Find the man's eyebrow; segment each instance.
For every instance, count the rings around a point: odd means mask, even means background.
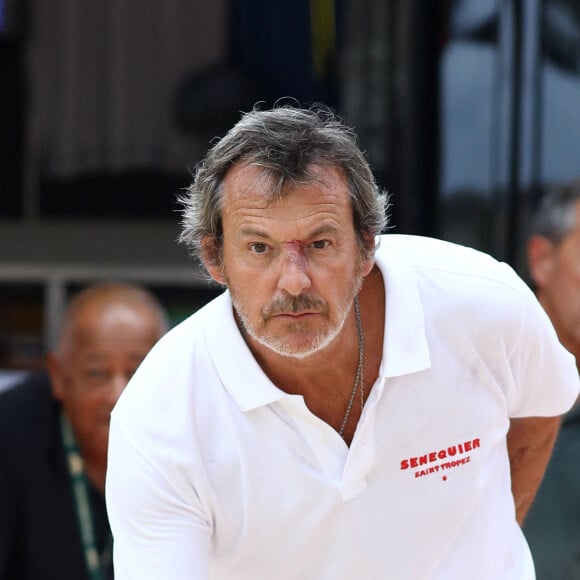
[[[336,233],[338,229],[335,225],[327,224],[320,226],[310,232],[306,237],[306,239],[310,239],[318,237],[327,234],[332,234]],[[270,235],[262,230],[251,227],[245,227],[239,230],[242,236],[252,237],[256,237],[262,239],[269,239]]]
[[[257,229],[250,227],[245,227],[240,230],[240,233],[242,236],[255,237],[266,239],[270,237],[268,234],[258,229]]]
[[[333,234],[338,231],[338,227],[334,225],[329,224],[325,224],[317,228],[310,233],[308,237],[311,238],[319,237],[319,236],[327,234]]]

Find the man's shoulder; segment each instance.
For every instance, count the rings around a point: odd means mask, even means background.
[[[144,361],[147,365],[151,364],[160,365],[166,369],[170,365],[169,360],[182,361],[184,356],[188,358],[205,343],[208,333],[212,333],[216,328],[223,332],[225,328],[233,318],[231,306],[227,293],[222,293],[179,323],[162,337],[147,355]]]
[[[28,414],[33,413],[38,407],[52,400],[50,380],[47,374],[42,372],[29,375],[0,393],[0,415],[10,416],[14,413],[23,414]]]
[[[5,449],[27,448],[31,450],[39,445],[46,445],[51,435],[51,425],[56,412],[57,404],[52,396],[49,378],[45,373],[32,375],[20,383],[16,384],[0,394],[0,448]]]
[[[452,278],[475,279],[480,283],[486,280],[493,284],[501,285],[516,290],[522,289],[525,284],[509,265],[498,260],[486,253],[476,249],[440,239],[421,236],[394,234],[388,234],[380,237],[379,246],[377,252],[381,260],[393,260],[402,263],[426,276],[444,279]]]
[[[379,237],[379,249],[389,254],[394,254],[410,265],[423,266],[438,269],[444,269],[471,270],[475,266],[485,265],[492,268],[500,262],[485,252],[470,247],[437,238],[416,235],[394,234],[387,234]]]
[[[529,287],[508,264],[499,261],[487,254],[475,249],[436,239],[417,236],[388,235],[381,238],[376,261],[385,270],[392,283],[402,279],[407,288],[416,288],[420,297],[424,312],[440,318],[471,325],[475,328],[488,328],[494,332],[510,329],[517,334],[524,318],[541,309]]]
[[[195,399],[196,395],[207,391],[199,388],[200,384],[208,382],[213,370],[212,353],[225,349],[235,329],[229,296],[222,294],[180,323],[163,336],[146,356],[116,403],[113,413],[118,416],[134,414],[132,409],[140,408],[142,413],[147,414],[150,410],[153,415],[159,415],[161,410],[166,410],[168,415],[180,412],[184,401]],[[168,385],[171,389],[171,397],[166,396]]]

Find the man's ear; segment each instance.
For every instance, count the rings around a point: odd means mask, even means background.
[[[555,261],[556,249],[555,244],[542,235],[532,235],[527,242],[527,255],[528,267],[531,279],[538,289],[544,288],[549,282],[552,276]]]
[[[225,285],[225,280],[222,261],[221,254],[214,237],[207,236],[202,239],[201,244],[201,256],[203,264],[214,281],[222,285]]]
[[[54,353],[50,352],[46,355],[45,360],[46,368],[49,375],[53,397],[61,402],[64,396],[63,391],[63,385],[60,360]]]
[[[363,276],[368,275],[372,269],[374,265],[374,255],[376,248],[376,244],[375,237],[364,231],[362,235],[363,240],[364,250],[364,256],[362,266],[362,272]]]

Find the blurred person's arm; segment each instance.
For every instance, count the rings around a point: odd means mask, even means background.
[[[553,449],[559,429],[561,417],[536,417],[511,419],[507,440],[511,471],[512,487],[516,509],[516,516],[518,523],[522,524],[535,496],[541,482]]]

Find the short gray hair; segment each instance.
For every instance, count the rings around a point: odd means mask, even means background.
[[[343,124],[333,112],[320,106],[306,109],[285,105],[268,110],[254,110],[244,114],[234,127],[210,149],[198,167],[191,185],[179,199],[182,206],[182,231],[178,240],[185,244],[193,255],[201,259],[202,241],[205,237],[213,240],[216,262],[219,262],[223,238],[221,214],[222,210],[223,183],[228,170],[238,162],[256,165],[262,168],[273,184],[273,195],[279,195],[285,183],[302,184],[314,182],[313,166],[332,167],[343,170],[349,188],[354,224],[362,254],[368,256],[374,246],[369,241],[384,230],[387,224],[387,195],[378,188],[366,159],[357,144],[354,131]]]
[[[532,217],[530,228],[530,235],[541,235],[556,244],[560,243],[563,239],[576,225],[576,204],[580,199],[580,178],[553,186],[540,201]]]

